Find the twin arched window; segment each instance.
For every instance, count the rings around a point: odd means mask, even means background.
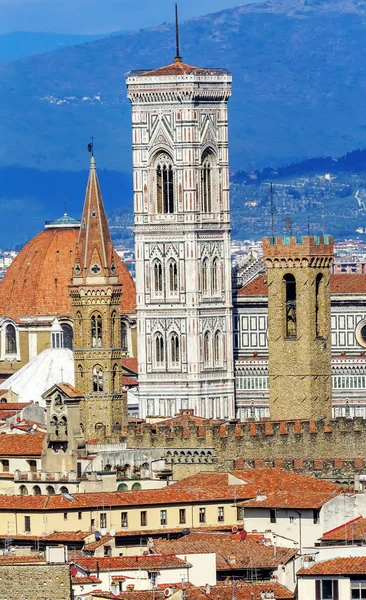
[[[153,267],[153,288],[155,295],[161,295],[163,292],[163,271],[162,264],[160,260],[155,260]]]
[[[160,156],[157,162],[156,167],[157,197],[157,213],[162,214],[169,214],[174,213],[174,188],[173,167],[172,162],[169,156],[164,154]]]
[[[220,259],[216,257],[212,262],[211,269],[210,268],[209,258],[204,258],[202,264],[202,291],[204,295],[210,295],[210,286],[212,286],[212,294],[217,295],[221,293],[220,263]]]
[[[176,261],[172,259],[172,260],[169,261],[169,292],[172,294],[176,294],[178,291],[178,267]]]
[[[204,363],[205,365],[209,365],[211,361],[211,333],[207,331],[204,335],[204,346],[203,350],[204,356]]]
[[[169,366],[175,367],[179,366],[180,362],[180,340],[178,335],[176,332],[172,332],[168,339],[168,350]],[[161,367],[165,365],[165,344],[163,335],[161,333],[157,333],[155,337],[155,363],[157,367]]]
[[[100,314],[92,315],[91,322],[92,347],[102,347],[102,318]]]
[[[8,354],[16,354],[17,352],[16,331],[14,325],[10,324],[8,324],[7,326],[6,324],[5,337],[5,353]]]
[[[171,356],[170,357],[172,365],[178,365],[180,361],[180,351],[179,338],[177,334],[176,333],[172,333],[170,339],[170,352]]]
[[[217,366],[221,364],[223,359],[223,337],[221,331],[217,330],[212,338],[211,332],[208,331],[204,333],[203,351],[204,366],[211,366],[211,358],[213,355],[214,366]]]
[[[101,367],[102,366],[96,365],[93,369],[93,391],[96,392],[103,392],[104,385],[103,382],[103,371]]]
[[[156,366],[160,366],[164,365],[165,360],[164,341],[162,334],[160,334],[160,333],[156,335],[155,340],[155,356]]]

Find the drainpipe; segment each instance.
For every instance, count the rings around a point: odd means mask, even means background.
[[[300,512],[296,510],[295,511],[299,517],[299,541],[300,553],[300,557],[302,554],[302,517],[301,512]]]

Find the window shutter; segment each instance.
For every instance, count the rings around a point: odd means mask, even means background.
[[[315,583],[315,600],[321,600],[321,582],[320,580],[316,580]]]
[[[333,600],[339,600],[339,595],[338,580],[334,580],[333,583]]]

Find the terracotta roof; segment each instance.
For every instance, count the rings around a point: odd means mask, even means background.
[[[0,565],[17,564],[43,563],[46,561],[43,555],[24,555],[22,556],[0,556]]]
[[[75,258],[76,245],[79,233],[77,229],[56,229],[44,229],[26,244],[11,264],[0,284],[0,315],[11,317],[16,320],[20,317],[43,316],[55,317],[72,314],[71,300],[68,286],[72,283],[71,279]],[[136,308],[136,296],[135,285],[127,268],[118,255],[114,251],[114,261],[117,268],[119,281],[122,285],[121,313],[134,313]]]
[[[326,561],[319,562],[309,568],[303,568],[299,570],[297,574],[303,576],[326,575],[366,575],[366,556],[362,556],[358,557],[337,558]]]
[[[50,541],[81,541],[90,536],[90,532],[78,530],[77,531],[73,531],[55,532],[51,534],[46,535],[43,539]]]
[[[238,503],[238,506],[250,508],[260,508],[309,509],[317,509],[321,507],[332,498],[340,493],[340,491],[326,492],[322,491],[316,492],[307,492],[305,488],[302,490],[295,490],[293,493],[289,492],[283,492],[270,493],[264,498],[257,499],[255,498]]]
[[[170,427],[175,426],[181,426],[184,428],[188,428],[188,424],[192,423],[198,426],[200,425],[213,424],[219,424],[223,422],[222,420],[209,419],[195,415],[193,409],[181,409],[178,414],[174,417],[168,418],[152,424],[151,427],[153,431],[157,429],[160,426]]]
[[[137,385],[137,378],[131,377],[122,376],[122,386],[131,387],[136,387]]]
[[[361,542],[365,542],[366,538],[366,518],[362,517],[359,517],[324,533],[320,541],[329,542],[327,541],[352,543]]]
[[[273,545],[265,545],[263,539],[254,539],[249,536],[243,541],[238,534],[226,533],[192,532],[187,535],[176,540],[158,539],[154,541],[154,550],[160,554],[171,553],[182,555],[215,553],[217,570],[231,571],[230,570],[257,568],[270,569],[276,569],[280,563],[285,564],[297,554],[297,549],[278,547],[275,553]]]
[[[98,540],[96,540],[84,546],[84,550],[91,552],[93,552],[99,547],[104,545],[112,539],[112,536],[108,535],[103,536]],[[141,536],[141,531],[140,534]]]
[[[132,531],[125,529],[121,530],[116,533],[116,537],[131,537],[136,536],[141,537],[142,530],[144,536],[159,536],[175,534],[180,535],[185,528],[186,527],[182,526],[178,528],[170,528],[164,527],[164,529],[141,529]],[[231,532],[232,528],[232,525],[209,525],[211,526],[199,527],[190,530],[196,532],[202,532],[207,531],[211,533],[215,531],[222,531]]]
[[[330,274],[331,294],[343,294],[366,293],[366,276],[363,274]],[[254,295],[267,296],[268,290],[267,275],[259,275],[257,278],[251,281],[238,290],[237,295],[240,296],[250,296]]]
[[[175,60],[173,63],[154,70],[150,70],[140,73],[139,72],[139,76],[151,76],[155,77],[158,76],[181,75],[187,75],[192,74],[203,75],[220,74],[224,71],[219,69],[201,68],[184,63],[180,60]]]
[[[41,456],[44,437],[45,439],[45,434],[40,432],[32,433],[26,434],[20,434],[18,435],[2,433],[0,435],[0,456],[4,457],[7,456],[12,457],[19,456]]]
[[[127,370],[137,375],[138,373],[138,362],[137,358],[129,357],[123,357],[122,360],[122,366]]]
[[[57,383],[56,386],[62,391],[70,398],[75,397],[79,397],[83,396],[83,393],[79,390],[70,384],[68,383]]]
[[[103,557],[99,558],[91,557],[78,558],[75,562],[81,567],[89,572],[95,571],[99,569],[99,571],[114,570],[120,570],[143,569],[148,570],[158,568],[173,568],[190,566],[190,564],[174,555],[170,554],[156,555],[148,555],[108,557]]]
[[[86,584],[90,584],[101,583],[101,581],[98,577],[94,576],[85,577],[79,576],[75,576],[77,577],[72,577],[72,583],[81,585]]]

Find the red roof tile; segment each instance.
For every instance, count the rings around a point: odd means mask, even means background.
[[[181,60],[175,60],[173,63],[154,70],[149,70],[145,72],[140,74],[140,76],[151,76],[155,77],[158,76],[181,75],[195,74],[202,75],[209,75],[219,73],[218,69],[201,68],[183,63]]]
[[[84,569],[90,572],[98,570],[102,571],[111,570],[120,570],[143,569],[148,570],[158,568],[174,568],[186,566],[190,564],[172,554],[157,554],[155,555],[148,555],[108,557],[103,557],[99,558],[91,557],[78,558],[75,562]]]
[[[326,561],[319,562],[310,568],[303,568],[298,571],[298,575],[306,576],[323,575],[366,575],[366,556],[357,557],[337,558]]]
[[[226,571],[253,568],[260,568],[275,569],[280,563],[285,564],[297,554],[298,550],[280,547],[274,552],[273,545],[265,545],[262,539],[248,537],[243,541],[239,534],[226,533],[192,532],[187,535],[176,540],[158,539],[154,541],[154,550],[160,554],[171,553],[182,555],[215,553],[217,569]]]
[[[45,439],[45,434],[40,432],[33,433],[22,434],[12,434],[0,433],[0,456],[4,457],[9,456],[9,457],[22,456],[41,456],[44,437]]]
[[[327,542],[331,541],[336,542],[344,542],[348,543],[359,542],[364,542],[366,539],[366,518],[362,517],[359,517],[355,519],[350,521],[327,532],[325,532],[321,539],[323,542]]]
[[[0,556],[0,565],[19,564],[45,563],[45,559],[43,555],[31,555],[15,556],[11,556]]]
[[[129,357],[123,357],[122,360],[122,366],[126,368],[129,371],[137,375],[138,373],[138,362],[137,358]]]
[[[366,293],[366,276],[362,274],[330,274],[331,294],[347,294]],[[239,289],[237,293],[238,296],[250,296],[254,295],[267,296],[268,290],[267,275],[259,275],[257,278],[251,281],[246,285]]]

